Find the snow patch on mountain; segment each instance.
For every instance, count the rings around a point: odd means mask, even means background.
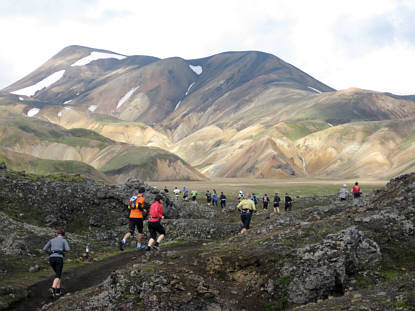
[[[73,100],[68,100],[63,103],[64,105],[68,104]]]
[[[97,60],[102,59],[114,58],[120,60],[126,58],[126,56],[124,55],[117,54],[111,53],[95,52],[91,52],[90,55],[87,56],[79,60],[72,64],[70,65],[73,66],[83,66],[88,64],[93,61]]]
[[[328,127],[332,127],[334,126],[330,123],[326,123],[330,126]]]
[[[185,94],[186,97],[189,93],[190,91],[190,90],[195,83],[196,82],[194,82],[190,84]]]
[[[319,90],[312,87],[308,86],[308,88],[316,92],[317,93],[321,94],[323,92]]]
[[[92,112],[94,112],[96,110],[97,106],[98,105],[92,105],[88,107],[88,110]]]
[[[120,108],[133,94],[139,87],[140,86],[138,86],[134,88],[129,91],[118,101],[116,109]]]
[[[190,69],[192,70],[198,75],[202,74],[203,70],[202,66],[189,65]]]
[[[176,105],[175,109],[173,110],[176,111],[178,109],[181,103],[181,101],[179,101]]]
[[[22,97],[17,98],[20,100],[18,101],[24,101],[24,98]]]
[[[62,116],[62,112],[60,112],[62,111],[58,112],[57,116],[58,114],[58,117],[61,117]]]
[[[38,108],[33,108],[29,110],[27,114],[28,117],[32,117],[39,113],[40,109]]]
[[[74,110],[70,107],[64,107],[65,110]]]
[[[13,94],[18,95],[32,96],[38,91],[48,87],[56,82],[61,79],[65,72],[65,70],[61,70],[52,74],[46,78],[40,81],[34,85],[21,89],[11,92],[9,93]]]

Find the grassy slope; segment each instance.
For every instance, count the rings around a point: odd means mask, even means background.
[[[12,112],[0,108],[0,143],[2,147],[13,147],[19,145],[41,142],[52,143],[58,143],[76,148],[89,147],[98,148],[100,151],[107,147],[114,146],[120,144],[91,130],[77,128],[66,130],[57,125],[34,118],[28,118]],[[153,178],[157,169],[157,160],[167,160],[169,164],[179,161],[185,166],[189,165],[177,156],[162,149],[154,147],[142,147],[130,146],[123,144],[119,151],[99,170],[112,176],[137,169],[137,175],[141,178]],[[15,161],[8,155],[3,151],[0,157],[7,161],[12,168],[17,169],[23,169],[33,173],[45,174],[57,172],[78,173],[85,174],[93,178],[105,179],[103,174],[97,171],[87,164],[82,164],[76,161],[44,160],[39,159],[22,155],[19,161]],[[119,120],[100,116],[98,118],[106,120],[102,122],[110,122]]]
[[[8,150],[4,150],[0,149],[0,162],[5,162],[8,168],[18,171],[25,171],[29,173],[41,175],[56,174],[60,173],[67,174],[79,174],[95,180],[102,180],[108,183],[112,183],[111,179],[91,166],[83,162],[67,160],[66,161],[60,160],[51,160],[41,159],[28,155],[16,153]]]

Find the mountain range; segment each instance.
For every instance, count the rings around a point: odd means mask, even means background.
[[[337,178],[385,178],[411,171],[415,165],[415,95],[404,96],[359,89],[336,90],[273,55],[255,51],[227,52],[199,59],[188,60],[177,57],[162,59],[142,55],[128,56],[108,51],[79,46],[68,46],[27,76],[0,91],[0,157],[11,163],[18,157],[26,158],[27,163],[68,160],[75,161],[86,171],[98,178],[119,182],[138,175],[146,179],[202,179],[212,177],[282,178],[291,176]],[[56,170],[56,162],[52,165],[41,164],[44,170]]]

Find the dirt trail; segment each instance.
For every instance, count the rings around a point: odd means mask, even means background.
[[[79,267],[75,267],[68,269],[64,269],[62,281],[63,289],[64,293],[73,292],[92,286],[101,282],[113,271],[132,260],[136,259],[145,252],[123,252],[118,255],[107,258],[102,261],[89,264]],[[48,288],[50,287],[53,277],[41,281],[29,287],[29,297],[11,306],[8,310],[36,310],[44,304],[50,302],[51,299],[48,293]]]
[[[98,284],[107,278],[111,272],[145,255],[145,250],[141,251],[131,251],[123,252],[118,255],[107,258],[101,261],[78,267],[74,267],[69,269],[64,269],[62,281],[63,289],[64,294],[68,293],[72,293]],[[50,277],[35,284],[28,288],[29,293],[29,297],[11,306],[8,310],[38,310],[43,304],[51,302],[51,299],[48,293],[48,288],[49,288],[54,277]],[[200,242],[192,241],[192,242],[181,244],[166,248],[174,250],[172,249],[191,247],[201,244]]]

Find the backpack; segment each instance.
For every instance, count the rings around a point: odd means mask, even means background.
[[[144,207],[144,198],[142,196],[138,197],[136,196],[134,196],[130,198],[130,201],[128,207],[130,209],[138,209],[142,211],[143,211]]]

